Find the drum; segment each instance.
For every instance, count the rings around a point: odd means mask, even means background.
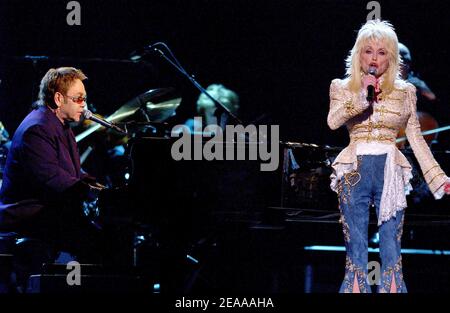
[[[331,150],[329,148],[312,145],[313,146],[289,147],[285,147],[284,153],[283,172],[282,199],[282,207],[303,209],[326,210],[337,207],[337,199],[336,194],[330,189],[330,176],[332,172],[331,164],[340,149]]]

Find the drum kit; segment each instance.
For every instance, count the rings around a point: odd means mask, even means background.
[[[156,89],[151,89],[130,100],[109,116],[105,118],[101,118],[110,123],[119,124],[126,130],[127,136],[132,137],[139,133],[158,135],[165,133],[165,121],[174,115],[181,102],[182,98],[177,96],[173,88],[160,88]],[[82,132],[75,137],[78,143],[93,133],[104,129],[105,127],[96,123],[90,125]]]

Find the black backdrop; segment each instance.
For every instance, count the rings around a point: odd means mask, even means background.
[[[242,117],[248,122],[258,119],[259,123],[281,125],[281,139],[343,146],[347,140],[345,130],[333,132],[327,128],[328,90],[330,79],[344,75],[344,60],[355,39],[355,32],[365,20],[369,11],[366,7],[368,1],[207,0],[153,0],[81,1],[81,26],[68,26],[66,21],[68,1],[56,0],[17,1],[0,0],[0,80],[0,118],[12,133],[24,116],[37,92],[38,81],[50,66],[71,65],[81,67],[90,78],[88,85],[89,102],[95,104],[101,114],[109,115],[128,100],[150,88],[172,86],[181,92],[184,101],[178,111],[178,118],[182,120],[194,114],[197,90],[158,56],[148,56],[146,65],[139,63],[120,63],[110,59],[127,59],[132,51],[157,41],[166,42],[184,66],[204,86],[214,82],[220,82],[237,91],[241,98]],[[413,1],[380,1],[382,18],[391,21],[396,28],[399,38],[411,48],[415,68],[433,89],[440,99],[437,118],[441,125],[449,122],[450,102],[447,74],[450,65],[447,39],[450,33],[449,5],[447,1]],[[24,55],[50,57],[35,64]]]

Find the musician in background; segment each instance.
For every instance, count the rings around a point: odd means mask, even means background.
[[[412,69],[412,59],[410,51],[404,44],[399,43],[399,53],[402,59],[402,63],[400,67],[400,77],[404,80],[410,83],[416,87],[417,105],[417,113],[422,132],[439,128],[438,121],[434,118],[440,115],[441,110],[438,99],[435,94],[430,88]],[[425,139],[429,145],[437,146],[438,133],[425,136]],[[402,129],[398,135],[404,137],[404,133]],[[404,148],[404,143],[400,143],[400,148]]]
[[[217,108],[216,104],[208,97],[205,94],[201,93],[196,104],[197,108],[197,112],[202,118],[203,125],[196,125],[194,119],[190,119],[186,121],[185,125],[189,127],[193,132],[195,128],[202,129],[208,125],[219,125],[224,130],[229,121],[229,115],[222,110]],[[222,103],[230,112],[236,115],[239,109],[239,97],[237,93],[227,88],[221,84],[212,84],[207,87],[206,91],[215,99]]]
[[[87,77],[81,70],[70,67],[63,67],[49,70],[41,80],[39,95],[39,106],[30,112],[21,123],[15,133],[6,163],[0,195],[0,231],[15,232],[22,236],[39,239],[49,244],[53,253],[59,250],[71,252],[82,260],[98,254],[99,248],[97,237],[98,231],[82,214],[81,203],[101,188],[94,179],[81,170],[77,145],[69,123],[79,121],[86,103],[86,92],[83,82]]]
[[[399,53],[402,59],[402,64],[400,68],[400,75],[402,79],[409,82],[415,86],[417,91],[418,99],[418,104],[422,97],[426,100],[431,101],[435,101],[438,99],[434,93],[423,80],[420,79],[412,70],[412,59],[410,51],[403,43],[399,43]]]

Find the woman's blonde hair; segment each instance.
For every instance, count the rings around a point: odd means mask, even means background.
[[[388,21],[370,20],[365,23],[358,32],[357,39],[346,60],[346,75],[349,80],[349,89],[354,92],[359,92],[362,85],[362,77],[364,73],[361,67],[360,60],[360,56],[365,46],[371,41],[383,42],[386,48],[388,56],[389,64],[387,71],[385,73],[381,88],[386,93],[390,93],[394,88],[395,79],[399,79],[400,75],[399,71],[401,64],[401,58],[399,54],[398,43],[398,39],[393,26]]]

